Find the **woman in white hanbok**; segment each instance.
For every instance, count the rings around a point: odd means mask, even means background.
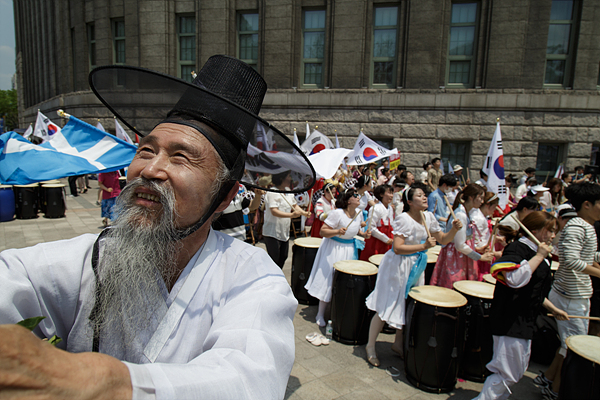
[[[359,194],[353,189],[347,189],[336,201],[336,209],[330,212],[321,229],[321,235],[324,239],[317,252],[310,276],[305,286],[310,295],[320,300],[316,323],[320,326],[325,326],[325,313],[327,306],[331,300],[334,271],[333,264],[338,261],[349,260],[357,260],[358,250],[364,247],[364,242],[355,238],[356,234],[370,239],[370,231],[360,233],[360,228],[365,225],[361,212],[357,210],[359,203]]]
[[[386,322],[392,327],[397,329],[395,340],[392,350],[403,357],[402,340],[402,327],[405,323],[405,298],[411,287],[407,287],[407,281],[412,269],[417,268],[420,263],[426,263],[426,250],[436,245],[436,241],[444,245],[450,242],[463,225],[458,219],[452,223],[452,227],[447,233],[443,233],[436,219],[432,213],[426,211],[428,206],[426,193],[419,187],[412,187],[406,189],[403,195],[404,211],[392,224],[394,239],[392,249],[386,253],[380,264],[375,289],[366,299],[366,307],[376,312],[371,322],[368,341],[366,348],[368,362],[375,366],[381,365],[376,355],[375,344],[379,333]],[[424,272],[417,277],[414,287],[424,285]],[[432,236],[428,238],[427,232],[424,226],[421,211]]]

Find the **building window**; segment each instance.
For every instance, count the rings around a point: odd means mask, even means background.
[[[112,20],[113,46],[113,64],[124,64],[126,59],[125,54],[125,36],[124,19]]]
[[[75,90],[77,90],[78,85],[77,84],[77,77],[78,73],[77,69],[76,44],[76,40],[75,29],[71,27],[71,54],[72,58],[73,88]]]
[[[178,38],[178,77],[186,81],[191,82],[193,81],[192,73],[195,69],[196,65],[196,35],[195,37],[196,29],[195,18],[192,16],[179,16],[177,20]]]
[[[569,86],[569,79],[573,52],[574,22],[574,0],[553,0],[552,2],[547,44],[546,66],[544,84],[551,85]]]
[[[373,38],[373,53],[371,69],[372,73],[372,85],[375,87],[379,86],[384,87],[391,88],[395,87],[396,56],[397,38],[398,7],[378,7],[374,9]]]
[[[564,164],[565,144],[563,143],[544,143],[540,142],[538,145],[537,159],[536,164],[536,178],[540,184],[544,182],[555,175],[557,169],[560,164]]]
[[[478,3],[456,3],[452,5],[448,55],[447,61],[446,76],[447,86],[462,87],[474,87],[474,81],[475,63],[476,59],[475,55],[478,19]]]
[[[89,61],[89,69],[91,70],[95,68],[97,64],[96,59],[96,48],[95,29],[95,25],[92,23],[88,24],[87,25],[88,47]]]
[[[238,15],[238,58],[252,67],[257,71],[258,51],[258,40],[259,18],[257,13],[244,13]]]
[[[447,174],[449,171],[449,162],[453,167],[457,164],[461,166],[466,169],[469,165],[470,148],[471,142],[467,141],[456,141],[442,140],[441,156],[440,157],[442,161],[444,170]]]
[[[303,86],[308,87],[323,87],[323,66],[325,39],[325,10],[305,10],[303,14],[302,51],[302,67],[301,76]]]

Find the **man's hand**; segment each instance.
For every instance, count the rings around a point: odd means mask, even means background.
[[[129,371],[125,364],[112,357],[96,353],[86,353],[72,354],[56,348],[47,342],[39,339],[28,330],[18,325],[0,325],[0,399],[25,397],[51,399],[129,399],[132,395],[132,390]]]

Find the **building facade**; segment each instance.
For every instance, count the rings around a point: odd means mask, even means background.
[[[529,166],[537,167],[539,175],[552,174],[561,163],[570,171],[575,165],[595,163],[600,140],[600,0],[481,0],[477,1],[425,0],[382,1],[367,0],[14,0],[17,52],[17,79],[21,127],[33,122],[38,108],[52,119],[59,108],[88,122],[99,120],[110,130],[112,117],[89,90],[87,75],[93,67],[110,64],[123,64],[143,67],[191,80],[191,72],[199,69],[212,54],[227,54],[242,59],[260,72],[270,86],[260,115],[290,136],[295,128],[303,139],[306,123],[333,138],[336,133],[342,146],[351,148],[360,130],[383,145],[400,149],[403,163],[416,172],[425,161],[440,155],[445,162],[467,166],[473,181],[479,174],[499,117],[502,129],[505,169],[516,174]]]

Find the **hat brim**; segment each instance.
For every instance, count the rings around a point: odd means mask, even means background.
[[[315,170],[304,153],[284,134],[265,120],[233,102],[202,87],[171,76],[139,67],[125,66],[101,66],[90,72],[89,83],[92,90],[101,102],[129,129],[142,137],[146,136],[162,121],[166,119],[171,111],[183,96],[192,94],[201,106],[204,117],[200,122],[205,122],[226,134],[229,141],[247,152],[246,167],[248,174],[244,174],[242,181],[245,185],[269,191],[289,193],[301,193],[311,189],[316,179]],[[272,175],[282,173],[288,171],[292,174],[293,187],[282,191],[272,187],[262,187],[258,182],[258,175]],[[243,147],[248,142],[247,148]]]

